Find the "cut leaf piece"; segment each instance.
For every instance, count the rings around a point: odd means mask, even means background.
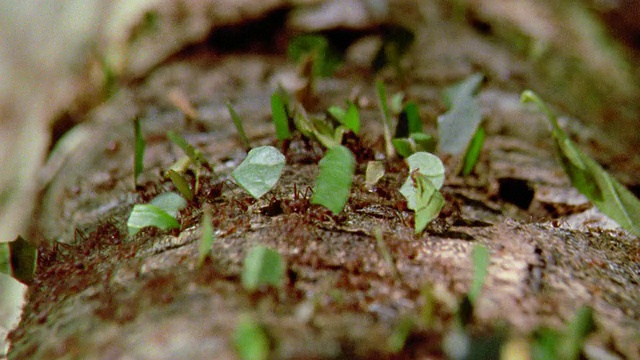
[[[424,152],[419,152],[412,155],[406,159],[410,169],[410,173],[413,174],[415,170],[424,175],[433,185],[438,190],[441,188],[444,181],[445,170],[442,161],[436,156],[432,154]],[[407,200],[408,209],[415,210],[416,208],[416,187],[414,186],[414,182],[410,174],[400,189],[400,191]]]
[[[177,217],[179,211],[187,206],[185,199],[178,194],[173,192],[168,192],[159,195],[152,199],[149,204],[165,211],[166,213],[175,218]]]
[[[134,206],[127,223],[129,236],[133,236],[144,227],[156,227],[166,231],[181,227],[175,217],[172,216],[162,209],[152,205],[146,204],[138,204]]]
[[[449,111],[439,116],[438,121],[439,148],[441,152],[452,154],[459,154],[465,150],[473,137],[482,119],[482,115],[481,110],[475,99],[470,97],[465,97],[459,100]]]
[[[10,275],[15,279],[27,285],[31,284],[36,270],[38,253],[37,247],[30,243],[20,236],[18,236],[14,241],[7,243],[8,247],[10,270],[11,270]]]
[[[368,161],[366,170],[365,179],[365,186],[370,189],[384,176],[385,172],[385,168],[383,162],[379,161]]]
[[[596,205],[599,210],[616,222],[624,229],[635,235],[640,237],[640,201],[627,188],[612,177],[595,161],[580,151],[559,126],[556,118],[540,98],[533,91],[528,90],[522,93],[521,99],[523,103],[532,102],[536,104],[542,112],[546,114],[553,127],[552,133],[561,165],[575,187],[592,202]]]
[[[481,245],[476,245],[473,249],[472,258],[474,267],[474,271],[473,282],[471,286],[469,291],[468,296],[471,302],[475,304],[480,294],[490,263],[490,256],[489,252],[487,248]]]
[[[245,290],[253,291],[265,286],[270,286],[279,287],[283,285],[284,281],[286,267],[283,258],[276,250],[261,245],[255,247],[250,250],[244,261],[241,281]]]
[[[245,360],[267,360],[269,357],[270,349],[268,336],[262,326],[254,321],[249,315],[243,315],[239,321],[235,333],[234,339],[235,347],[240,359]]]
[[[413,133],[407,138],[396,138],[391,141],[398,154],[405,158],[417,152],[431,152],[435,150],[435,141],[431,135],[423,133]]]
[[[245,150],[248,151],[251,147],[247,136],[243,126],[242,121],[232,105],[228,100],[226,103],[226,105],[232,120],[238,132],[240,139]]]
[[[445,89],[443,95],[445,104],[448,110],[460,103],[474,96],[474,94],[484,79],[484,75],[480,73],[477,73],[470,76],[458,83]]]
[[[463,160],[461,169],[460,173],[464,176],[468,176],[472,171],[477,163],[480,156],[486,135],[486,133],[483,127],[479,127],[471,141],[468,147]]]
[[[198,163],[203,161],[202,155],[199,150],[195,149],[183,136],[177,133],[172,131],[167,131],[166,135],[169,139],[172,142],[182,149],[186,155],[190,158],[193,163]]]
[[[172,169],[167,170],[167,176],[170,178],[177,190],[181,193],[183,197],[189,201],[193,200],[194,196],[188,183],[182,174],[179,173]]]
[[[214,240],[214,236],[211,215],[209,209],[205,208],[203,212],[201,223],[201,237],[199,245],[197,266],[198,268],[202,266],[210,251]]]
[[[243,162],[233,171],[232,176],[241,187],[255,198],[257,199],[273,188],[279,179],[285,164],[285,156],[272,146],[262,146],[251,150]]]
[[[345,147],[340,145],[328,150],[325,156],[319,161],[319,173],[317,178],[311,203],[315,204],[319,204],[331,210],[333,214],[337,214],[341,212],[349,197],[351,187],[356,164],[354,155]]]
[[[406,158],[415,153],[415,144],[411,139],[405,138],[395,138],[391,140],[396,151],[401,157]]]
[[[341,108],[337,106],[333,106],[328,109],[329,114],[348,129],[352,131],[357,135],[360,129],[360,124],[359,113],[356,105],[350,102],[346,111]]]
[[[0,242],[0,273],[5,273],[3,274],[11,275],[10,250],[8,245],[9,244],[4,242]]]
[[[139,118],[134,118],[134,140],[135,144],[134,155],[134,185],[137,186],[138,176],[143,172],[144,166],[144,153],[146,145],[141,131],[141,127]]]
[[[394,137],[397,138],[405,138],[414,133],[423,133],[423,126],[422,121],[420,118],[418,108],[414,102],[408,102],[404,107],[400,113],[396,130]]]
[[[384,84],[381,80],[377,80],[376,83],[378,97],[378,101],[381,113],[383,126],[384,136],[385,142],[385,146],[387,158],[392,158],[394,155],[394,148],[392,143],[391,128],[392,126],[391,121],[391,117],[388,106],[387,99],[386,90]]]
[[[413,179],[416,194],[415,199],[415,213],[414,222],[415,234],[419,234],[425,229],[427,225],[437,217],[444,205],[444,199],[442,195],[430,180],[423,174],[416,170],[409,176]]]
[[[289,139],[291,135],[289,128],[289,122],[287,112],[282,98],[279,92],[276,91],[272,94],[271,99],[271,103],[272,117],[274,124],[278,140],[282,140]]]

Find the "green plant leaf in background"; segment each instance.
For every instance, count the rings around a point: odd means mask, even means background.
[[[532,91],[527,90],[522,93],[521,98],[522,103],[534,102],[547,117],[551,123],[553,129],[552,133],[559,160],[565,172],[569,177],[573,186],[595,204],[600,211],[615,221],[624,229],[635,235],[640,237],[640,201],[627,188],[612,177],[595,161],[582,152],[570,139],[560,127],[555,117],[543,101]]]
[[[281,95],[277,90],[271,95],[271,103],[272,117],[274,124],[276,132],[276,136],[279,140],[283,140],[291,138],[291,134],[289,128],[289,121],[287,113],[283,99]]]
[[[475,304],[480,294],[486,276],[488,272],[488,268],[490,264],[490,256],[489,252],[487,248],[481,245],[475,245],[472,253],[472,257],[474,268],[473,282],[468,293],[468,296],[471,302]]]
[[[144,166],[144,153],[146,144],[142,134],[140,121],[139,118],[135,118],[134,121],[134,185],[137,186],[138,180],[139,175],[143,172]]]
[[[415,324],[414,318],[404,315],[399,321],[396,325],[387,341],[387,346],[388,350],[392,353],[398,353],[404,348],[406,341],[414,328]]]
[[[409,166],[409,170],[411,175],[416,170],[427,178],[438,191],[441,188],[444,181],[445,169],[441,160],[436,156],[432,154],[424,152],[418,152],[408,157],[406,160]],[[414,186],[414,182],[410,174],[399,190],[407,200],[407,205],[409,209],[414,210],[416,209],[416,187]]]
[[[176,218],[179,211],[187,205],[186,200],[176,193],[170,192],[159,195],[148,204],[138,204],[134,206],[127,222],[128,232],[131,237],[143,228],[148,227],[157,227],[164,231],[179,228],[180,225]]]
[[[433,183],[423,174],[416,170],[410,176],[414,182],[415,192],[415,213],[414,222],[415,234],[419,234],[425,229],[427,225],[437,217],[445,203],[444,198]]]
[[[250,147],[251,149],[250,144],[242,123],[241,119],[230,102],[227,100],[226,105],[232,120],[238,132],[241,141],[245,151],[249,151]]]
[[[477,130],[471,141],[468,146],[463,159],[460,173],[464,176],[468,176],[473,170],[479,159],[486,136],[486,132],[481,125]]]
[[[285,261],[282,257],[276,250],[260,245],[250,250],[244,261],[241,281],[244,288],[249,291],[254,291],[265,286],[272,286],[278,288],[284,284],[286,267]]]
[[[198,254],[198,258],[197,267],[199,268],[203,265],[205,260],[209,254],[212,245],[214,240],[214,234],[213,230],[212,219],[209,209],[205,208],[203,211],[203,214],[201,222],[201,237],[199,245]]]
[[[244,161],[233,171],[232,176],[239,185],[252,196],[257,199],[273,188],[279,179],[285,164],[285,156],[272,146],[263,146],[252,149],[248,154]]]
[[[594,329],[593,310],[587,306],[582,306],[576,312],[574,316],[564,331],[546,328],[538,329],[533,340],[531,348],[531,358],[534,360],[559,359],[575,360],[580,358],[580,355],[587,337]]]
[[[266,360],[269,358],[270,348],[269,338],[262,326],[255,321],[248,315],[244,315],[240,317],[234,336],[234,342],[237,353],[240,359],[245,360]]]
[[[354,156],[349,149],[341,145],[328,150],[324,157],[319,161],[319,173],[315,183],[314,194],[310,203],[319,204],[331,210],[333,214],[337,214],[341,212],[348,200],[355,170],[356,161]]]
[[[375,72],[377,72],[387,66],[391,66],[396,72],[398,76],[402,76],[401,60],[403,55],[407,52],[414,40],[415,36],[411,30],[397,25],[392,25],[385,28],[383,36],[382,43],[372,62],[372,67]]]
[[[290,58],[299,63],[307,57],[311,57],[313,68],[313,75],[319,77],[327,77],[333,74],[342,61],[342,57],[339,52],[335,50],[324,36],[312,34],[303,34],[295,37],[291,40],[288,46],[288,54]]]
[[[587,306],[581,306],[576,312],[572,320],[568,325],[564,339],[559,349],[559,358],[564,359],[578,359],[580,355],[581,350],[588,335],[594,330],[595,326],[593,315],[593,310]]]

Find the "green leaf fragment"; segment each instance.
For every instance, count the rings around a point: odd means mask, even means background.
[[[8,243],[5,243],[1,242],[0,245],[0,273],[4,273],[8,275],[12,275],[11,274],[10,252]]]
[[[244,314],[240,319],[234,335],[234,343],[237,352],[241,360],[268,360],[270,351],[269,339],[264,329],[249,316]]]
[[[414,40],[415,36],[412,31],[404,27],[395,25],[396,26],[389,26],[385,29],[381,46],[375,56],[372,62],[372,67],[376,73],[377,72],[388,65],[392,66],[399,75],[401,75],[400,61],[402,57],[408,50]]]
[[[252,149],[248,154],[244,161],[233,171],[232,176],[239,185],[252,196],[257,199],[273,188],[279,179],[285,164],[285,156],[272,146],[263,146]]]
[[[482,82],[484,78],[484,74],[477,73],[470,76],[458,83],[445,89],[443,95],[445,104],[448,110],[460,103],[465,101],[465,100],[473,97],[479,86]]]
[[[349,197],[351,187],[356,164],[354,155],[346,147],[339,145],[328,150],[324,157],[319,161],[319,173],[315,183],[314,194],[311,200],[312,204],[319,204],[331,210],[333,214],[337,214],[341,212],[345,205]]]
[[[183,197],[176,193],[172,192],[168,192],[159,195],[152,199],[149,204],[163,210],[168,214],[173,217],[177,217],[179,211],[186,207],[187,203]]]
[[[166,135],[168,139],[182,149],[186,155],[190,158],[193,163],[197,163],[202,162],[203,158],[199,150],[195,149],[183,136],[177,133],[172,131],[167,131]]]
[[[279,287],[284,284],[286,267],[285,263],[282,257],[276,250],[261,245],[255,247],[250,250],[244,261],[243,269],[241,279],[243,287],[249,291],[253,291],[265,286],[270,286]]]
[[[368,161],[365,176],[365,186],[370,189],[383,177],[385,173],[385,169],[384,164],[380,161]]]
[[[244,149],[248,151],[251,147],[247,136],[243,126],[242,121],[232,105],[228,100],[226,103],[227,107],[232,120],[237,130]]]
[[[417,171],[411,174],[414,181],[416,196],[415,201],[416,203],[414,221],[415,234],[419,234],[425,229],[427,225],[437,217],[444,205],[444,198],[442,195],[430,180],[423,174]]]
[[[408,102],[405,106],[401,114],[401,118],[403,115],[406,117],[408,125],[408,130],[409,134],[418,133],[423,133],[423,126],[422,121],[420,117],[419,112],[417,105],[413,102]]]
[[[461,174],[464,176],[468,176],[472,171],[477,163],[479,159],[486,136],[486,132],[483,127],[479,127],[471,141],[468,147],[463,160]]]
[[[338,106],[331,106],[328,110],[329,115],[331,115],[334,119],[357,135],[360,129],[360,124],[359,113],[356,105],[350,102],[346,110],[345,110]]]
[[[127,223],[129,235],[133,236],[144,227],[156,227],[165,231],[181,227],[177,220],[165,211],[155,206],[146,204],[136,204],[134,207]]]
[[[214,236],[211,213],[206,209],[203,212],[201,223],[201,237],[199,245],[197,266],[198,268],[202,266],[211,249],[214,240]]]
[[[167,175],[171,180],[176,188],[182,195],[187,201],[193,201],[194,195],[187,181],[181,173],[179,173],[172,169],[167,170]]]
[[[326,122],[321,119],[311,119],[311,123],[313,127],[313,133],[315,138],[324,146],[329,149],[341,145],[342,136],[344,133],[344,126],[338,126],[338,128],[334,129]]]
[[[127,223],[129,235],[132,236],[145,227],[156,227],[164,231],[179,228],[180,225],[176,218],[179,211],[187,205],[186,201],[180,195],[170,192],[158,196],[152,200],[149,204],[139,204],[135,205],[130,215]]]
[[[391,140],[396,151],[401,157],[406,158],[415,153],[415,144],[410,139],[406,138],[395,138]]]
[[[424,152],[418,152],[408,157],[406,160],[409,166],[411,175],[416,170],[427,178],[438,191],[444,182],[445,169],[441,160],[436,156],[432,154]],[[416,208],[416,187],[412,178],[410,175],[402,186],[400,191],[407,200],[408,209],[415,210]]]
[[[393,331],[387,341],[388,350],[392,353],[397,353],[401,351],[404,347],[407,339],[411,333],[415,325],[414,320],[408,316],[403,316],[395,327]]]
[[[438,124],[439,146],[440,151],[451,154],[459,154],[465,150],[473,137],[482,119],[482,115],[481,110],[476,100],[472,96],[459,99],[450,110],[438,117]]]
[[[272,116],[278,140],[283,140],[291,138],[291,134],[289,128],[289,122],[285,106],[283,100],[281,96],[278,92],[274,92],[271,97],[271,104]]]
[[[360,123],[359,114],[356,104],[351,103],[347,109],[346,113],[344,117],[343,124],[344,125],[355,134],[358,135],[360,130]]]
[[[552,359],[565,359],[572,360],[579,359],[587,337],[595,328],[592,309],[587,306],[582,306],[577,311],[565,330],[561,331],[545,328],[538,330],[531,348],[531,358],[535,360]]]
[[[560,358],[565,359],[578,359],[586,338],[594,329],[595,325],[593,317],[593,310],[587,306],[582,306],[576,313],[567,328],[566,337],[562,347],[560,349]]]
[[[403,108],[403,103],[405,98],[405,94],[403,92],[400,92],[393,94],[389,100],[389,107],[391,112],[395,115],[400,114]]]
[[[394,147],[399,155],[406,158],[413,154],[417,152],[433,152],[435,149],[435,139],[431,135],[423,133],[413,133],[407,138],[398,138],[392,139],[392,143]]]
[[[144,166],[144,153],[146,144],[142,134],[140,121],[139,118],[134,118],[134,144],[135,142],[134,151],[134,183],[137,187],[138,179],[139,175],[143,172]]]
[[[382,119],[386,153],[388,158],[392,158],[394,154],[394,150],[392,142],[391,131],[392,124],[391,123],[391,114],[390,116],[387,100],[386,90],[384,84],[381,80],[377,80],[376,83],[378,97],[378,101],[381,112]]]
[[[522,93],[521,99],[522,103],[534,102],[545,115],[546,114],[553,127],[553,136],[561,166],[569,177],[573,186],[577,188],[579,192],[586,196],[603,213],[615,221],[624,229],[635,235],[640,237],[640,201],[627,188],[612,177],[595,161],[579,150],[559,126],[557,120],[543,101],[532,91],[528,90]]]
[[[469,291],[468,296],[471,302],[475,304],[480,294],[486,276],[488,272],[488,268],[490,264],[490,256],[489,252],[487,248],[481,245],[476,245],[473,249],[472,257],[474,268],[474,272],[473,281]]]
[[[0,243],[0,272],[4,273],[11,276],[22,283],[27,285],[31,284],[36,270],[38,253],[37,248],[19,235],[14,241],[7,243]]]

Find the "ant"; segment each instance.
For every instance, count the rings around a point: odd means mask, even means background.
[[[310,205],[309,198],[313,192],[312,188],[309,186],[307,186],[303,194],[302,190],[298,191],[296,182],[293,187],[293,199],[291,200],[281,201],[285,203],[284,204],[283,210],[285,214],[296,213],[306,213]]]

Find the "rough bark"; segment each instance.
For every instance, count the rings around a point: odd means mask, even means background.
[[[30,288],[21,324],[11,335],[10,359],[68,358],[236,358],[232,339],[239,317],[248,313],[263,325],[270,336],[274,358],[444,358],[440,343],[452,327],[459,300],[469,289],[473,273],[470,253],[476,244],[487,246],[492,257],[489,272],[468,329],[475,335],[499,334],[498,324],[506,323],[509,337],[527,336],[542,326],[562,327],[582,304],[594,308],[597,330],[589,337],[587,351],[640,360],[640,246],[637,238],[619,230],[604,230],[611,224],[572,188],[554,157],[546,120],[519,104],[519,93],[528,87],[537,90],[553,104],[583,120],[569,119],[565,124],[578,142],[630,186],[639,166],[634,154],[622,157],[639,139],[597,121],[602,114],[616,114],[617,128],[633,123],[620,109],[639,93],[629,68],[612,67],[621,74],[599,82],[593,59],[584,54],[591,38],[581,36],[576,25],[557,37],[527,33],[538,20],[555,31],[561,31],[562,16],[554,6],[539,2],[521,2],[544,13],[527,19],[517,18],[515,11],[491,6],[494,2],[477,1],[470,4],[463,19],[456,19],[449,3],[392,2],[390,20],[414,29],[417,39],[404,64],[407,69],[403,83],[387,75],[389,92],[401,91],[418,103],[427,127],[434,131],[436,116],[444,111],[440,90],[477,71],[488,78],[478,94],[489,134],[476,174],[465,179],[455,174],[458,157],[443,157],[448,171],[443,192],[448,204],[437,220],[421,235],[413,235],[412,216],[397,190],[409,173],[401,159],[385,160],[386,175],[372,192],[364,187],[365,163],[384,153],[373,75],[358,59],[368,48],[366,42],[352,48],[348,63],[335,76],[317,83],[317,102],[312,110],[321,111],[350,97],[357,100],[365,128],[362,136],[345,141],[359,158],[352,194],[344,212],[336,216],[309,202],[309,189],[313,184],[323,147],[297,136],[286,146],[274,141],[268,98],[278,83],[295,75],[296,68],[277,52],[222,54],[207,46],[191,50],[162,64],[138,83],[123,87],[116,96],[87,115],[87,120],[65,138],[69,147],[51,157],[48,176],[52,179],[41,199],[37,228],[43,242],[68,244],[42,247],[35,282]],[[165,137],[166,130],[178,131],[201,150],[215,169],[200,176],[202,187],[195,201],[180,213],[181,230],[168,233],[147,229],[132,238],[126,236],[126,220],[132,207],[174,187],[162,174],[181,154]],[[257,202],[228,181],[230,172],[245,156],[225,108],[230,99],[242,117],[252,145],[273,144],[282,148],[288,160],[284,173],[275,190]],[[241,287],[239,276],[246,251],[259,243],[275,248],[287,259],[287,284],[282,288],[249,293]],[[403,318],[418,319],[425,302],[424,289],[429,285],[436,300],[433,321],[415,326],[401,354],[390,354],[388,339]],[[205,203],[212,207],[217,237],[204,267],[196,268],[201,213]],[[140,189],[133,186],[132,118],[140,118],[148,145]],[[549,58],[535,60],[518,50],[509,36],[522,36],[527,46],[542,38],[547,40]],[[168,94],[178,89],[196,106],[200,117],[190,120],[168,100]],[[372,232],[380,228],[400,276],[383,258]],[[276,41],[254,38],[263,48],[283,50]],[[598,67],[621,59],[604,52]],[[287,35],[287,27],[274,28],[274,40]],[[600,100],[605,92],[614,100],[593,103],[586,93]],[[377,35],[379,27],[360,31]],[[578,74],[567,72],[571,61]],[[624,88],[608,92],[623,82]],[[583,86],[572,86],[578,78]]]

